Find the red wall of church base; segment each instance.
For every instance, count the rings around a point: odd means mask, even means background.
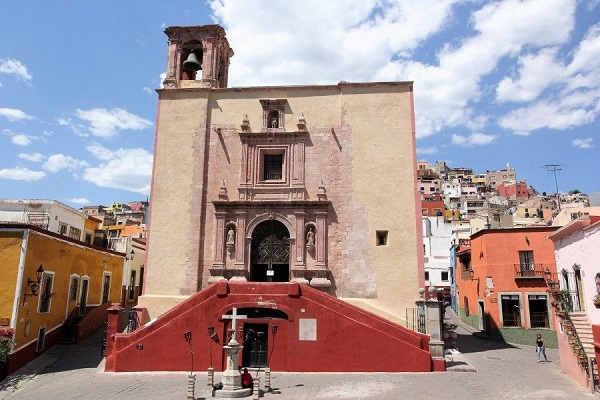
[[[191,331],[195,370],[205,370],[212,365],[218,370],[223,370],[226,362],[221,345],[232,322],[221,316],[233,308],[268,308],[284,312],[288,318],[256,318],[238,321],[238,342],[243,343],[239,330],[245,323],[267,323],[269,365],[273,371],[322,372],[362,371],[371,372],[426,372],[434,370],[445,370],[445,363],[433,362],[429,352],[429,337],[407,329],[309,287],[292,283],[235,283],[219,282],[194,295],[157,319],[130,334],[115,333],[117,323],[112,323],[118,316],[115,310],[109,313],[109,325],[106,366],[106,371],[147,371],[151,370],[180,371],[191,370],[190,346],[184,339],[184,332]],[[220,338],[219,345],[209,338],[208,329],[211,325]],[[316,322],[316,337],[300,328]],[[278,331],[274,334],[272,328],[275,324]]]

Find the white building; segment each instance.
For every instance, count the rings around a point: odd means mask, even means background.
[[[444,217],[422,216],[423,232],[424,266],[426,286],[430,286],[450,288],[450,249],[452,245],[452,233],[455,228],[454,224],[444,222]]]
[[[82,235],[84,231],[86,216],[83,212],[77,210],[57,201],[53,200],[23,199],[0,199],[0,223],[19,223],[35,225],[43,228],[77,240],[83,240]]]

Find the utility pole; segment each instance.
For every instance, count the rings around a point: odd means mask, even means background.
[[[559,212],[561,210],[560,199],[557,180],[557,171],[561,171],[563,165],[557,164],[547,164],[542,167],[543,168],[548,172],[553,173],[556,187],[556,194],[557,198],[558,208]]]

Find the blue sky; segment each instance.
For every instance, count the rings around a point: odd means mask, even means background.
[[[230,65],[229,86],[328,84],[344,81],[414,81],[418,160],[432,162],[444,159],[450,167],[470,167],[479,173],[511,166],[538,191],[552,193],[556,190],[554,178],[543,166],[558,164],[557,183],[561,192],[577,189],[587,193],[600,191],[598,144],[600,101],[600,0],[412,1],[289,0],[143,1],[34,1],[5,4],[0,36],[0,198],[51,198],[76,207],[144,199],[149,195],[158,88],[167,63],[166,26],[221,24],[235,53]]]

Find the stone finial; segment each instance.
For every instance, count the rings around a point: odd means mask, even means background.
[[[243,121],[241,125],[241,127],[242,131],[246,132],[250,131],[250,126],[249,119],[247,114],[244,114]]]
[[[424,299],[425,289],[423,288],[419,288],[418,291],[419,295],[419,299],[422,300]]]
[[[319,186],[318,184],[318,189],[317,196],[318,200],[327,200],[326,189],[323,180],[321,179]]]
[[[429,299],[435,299],[435,295],[436,289],[434,286],[429,286],[428,291],[429,295]]]
[[[218,194],[219,200],[226,200],[228,199],[226,185],[224,180],[222,180],[221,183]]]
[[[307,129],[306,125],[306,121],[303,113],[301,113],[301,115],[298,121],[298,125],[297,123],[298,129],[300,131],[306,131]]]

